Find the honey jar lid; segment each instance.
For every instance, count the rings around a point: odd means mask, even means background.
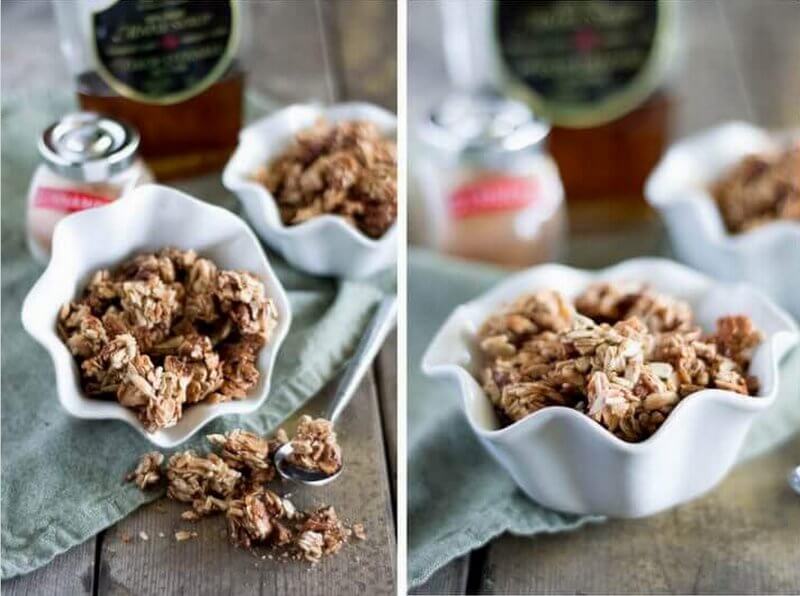
[[[441,149],[467,154],[474,153],[504,153],[520,151],[543,144],[550,131],[549,124],[536,117],[526,104],[503,96],[492,90],[482,90],[473,92],[462,92],[451,95],[430,112],[429,118],[423,127],[423,138]]]
[[[138,132],[130,126],[117,120],[90,112],[77,112],[66,115],[52,124],[43,132],[38,144],[38,148],[41,155],[51,169],[69,178],[86,182],[100,182],[128,168],[135,159],[140,140]]]

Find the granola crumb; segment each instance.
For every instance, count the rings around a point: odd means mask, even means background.
[[[120,540],[124,543],[130,543],[132,539],[131,535],[127,532],[125,531],[120,534]]]
[[[180,542],[192,539],[198,537],[198,532],[193,531],[180,530],[175,532],[174,536],[176,541]]]
[[[158,483],[161,478],[161,468],[164,458],[163,454],[154,451],[145,454],[141,457],[134,471],[126,476],[126,481],[134,482],[142,491]]]
[[[357,523],[352,526],[352,532],[355,537],[359,540],[363,541],[367,539],[367,536],[363,524]]]

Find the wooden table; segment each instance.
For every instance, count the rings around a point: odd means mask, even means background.
[[[396,335],[391,336],[344,415],[339,430],[348,465],[339,481],[314,491],[292,488],[293,499],[297,504],[332,503],[345,519],[365,522],[367,542],[356,542],[314,567],[259,558],[228,545],[222,518],[204,520],[196,526],[199,538],[178,544],[172,537],[174,530],[188,525],[179,521],[180,506],[165,499],[136,511],[124,520],[30,574],[2,583],[3,594],[287,594],[394,594],[396,590],[396,538],[395,476],[396,449]],[[396,5],[392,2],[347,1],[338,3],[275,1],[251,3],[250,19],[254,37],[249,63],[251,88],[279,101],[362,99],[396,109]],[[71,80],[61,61],[50,0],[31,0],[2,3],[2,89],[69,87]],[[224,197],[226,193],[213,177],[176,184],[189,190],[202,188],[206,196]],[[330,387],[305,407],[304,412],[321,413]],[[142,530],[149,539],[138,538]]]
[[[800,463],[800,439],[795,439],[781,449],[739,467],[713,492],[701,499],[652,518],[633,521],[613,521],[567,533],[529,538],[506,535],[440,569],[427,583],[412,592],[420,594],[599,593],[800,593],[800,499],[785,482],[789,470]],[[683,61],[672,82],[677,104],[676,137],[728,120],[742,119],[777,128],[800,126],[800,74],[799,3],[764,0],[703,0],[682,3]],[[618,220],[612,201],[599,200],[590,204],[570,204],[571,229],[568,264],[594,269],[634,256],[662,254],[668,245],[661,224],[653,215],[632,226]],[[437,7],[429,3],[411,3],[409,10],[409,112],[416,115],[444,92],[445,76]]]

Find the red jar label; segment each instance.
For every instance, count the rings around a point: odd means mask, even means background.
[[[451,216],[455,219],[460,219],[486,213],[515,210],[529,206],[539,199],[540,185],[536,179],[528,177],[522,178],[516,177],[494,176],[474,181],[457,188],[450,196],[449,207]]]
[[[33,200],[33,206],[39,208],[50,209],[70,213],[104,205],[111,203],[113,199],[84,192],[71,190],[62,188],[41,187],[36,190]]]

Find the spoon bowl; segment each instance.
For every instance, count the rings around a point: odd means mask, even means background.
[[[330,475],[320,471],[307,470],[292,464],[286,460],[294,451],[291,442],[283,445],[274,455],[274,462],[277,470],[281,477],[290,480],[313,486],[323,486],[335,480],[341,473],[344,466],[343,463],[336,472]]]

